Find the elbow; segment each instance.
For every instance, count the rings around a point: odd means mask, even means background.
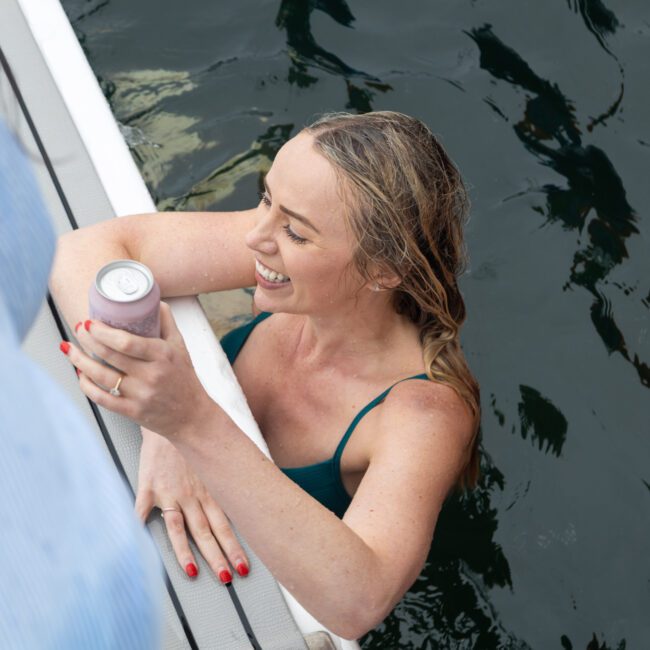
[[[72,233],[64,233],[66,234],[59,235],[56,242],[56,247],[50,271],[48,284],[52,292],[56,291],[58,276],[61,270],[62,261],[65,257],[62,253],[63,250],[70,238],[69,235]]]
[[[367,628],[363,625],[359,625],[359,621],[345,618],[347,620],[340,620],[335,624],[329,626],[328,628],[331,633],[345,640],[355,641],[368,632],[372,627]]]
[[[343,639],[354,640],[358,639],[380,625],[391,612],[417,577],[417,572],[410,580],[396,581],[394,575],[383,570],[379,561],[370,577],[367,573],[365,579],[359,575],[356,584],[356,589],[351,590],[349,599],[346,599],[346,611],[339,610],[329,629]]]
[[[58,236],[53,260],[50,271],[48,283],[49,288],[55,299],[57,299],[59,292],[64,290],[67,285],[67,281],[73,271],[76,258],[75,252],[76,242],[75,236],[78,231],[71,231]]]
[[[79,238],[81,229],[76,230],[71,230],[58,235],[56,245],[57,250],[69,247],[74,245],[75,240]]]
[[[53,267],[55,270],[58,266],[56,261],[61,261],[60,255],[61,251],[69,249],[74,246],[75,240],[77,239],[79,231],[73,230],[59,235],[57,238],[56,243],[55,257]]]
[[[346,617],[346,620],[338,622],[330,627],[330,631],[345,640],[357,640],[378,626],[385,618],[388,614],[383,614],[380,616],[370,616],[367,612],[361,617]]]
[[[377,559],[372,567],[361,574],[352,575],[351,580],[344,592],[346,597],[342,598],[341,592],[334,593],[326,612],[314,613],[315,617],[330,631],[343,639],[350,640],[358,639],[380,625],[391,612],[420,573],[414,570],[407,580],[398,580],[392,570],[386,570],[380,560]]]
[[[340,637],[347,640],[356,640],[375,628],[389,615],[393,608],[393,602],[386,599],[378,599],[376,594],[358,600],[358,606],[351,611],[347,611],[337,618],[336,623],[332,624],[329,629],[335,634]]]
[[[358,621],[350,621],[349,624],[340,625],[330,628],[330,631],[340,638],[344,640],[356,641],[375,627],[375,625],[368,625],[362,624]]]

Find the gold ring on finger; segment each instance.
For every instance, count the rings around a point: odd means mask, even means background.
[[[117,381],[116,385],[112,388],[109,390],[110,394],[116,397],[122,396],[121,395],[121,393],[119,389],[121,383],[124,376],[120,376]]]

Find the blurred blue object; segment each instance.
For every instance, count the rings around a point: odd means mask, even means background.
[[[19,348],[37,315],[45,297],[56,237],[27,159],[14,136],[0,120],[0,495],[0,648],[61,649],[157,648],[160,644],[161,605],[159,593],[161,567],[155,547],[135,515],[129,493],[96,440],[95,434],[65,392]]]

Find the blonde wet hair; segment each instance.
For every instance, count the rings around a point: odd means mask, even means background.
[[[467,264],[462,230],[469,216],[470,203],[465,185],[457,168],[431,131],[418,119],[396,112],[383,111],[358,115],[346,113],[324,114],[304,130],[314,137],[316,149],[333,165],[344,187],[349,210],[346,216],[357,243],[352,262],[365,279],[382,284],[373,274],[379,268],[400,278],[399,286],[391,289],[394,309],[406,316],[419,327],[425,367],[430,379],[452,387],[469,407],[473,417],[473,437],[468,460],[458,479],[456,487],[461,490],[476,487],[480,472],[479,443],[480,401],[479,385],[467,365],[459,340],[459,331],[466,317],[465,305],[457,281]]]

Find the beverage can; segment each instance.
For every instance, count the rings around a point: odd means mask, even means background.
[[[89,290],[89,314],[91,319],[99,320],[112,327],[125,330],[140,336],[160,338],[160,289],[150,269],[142,263],[132,260],[115,260],[102,267],[98,272]]]

